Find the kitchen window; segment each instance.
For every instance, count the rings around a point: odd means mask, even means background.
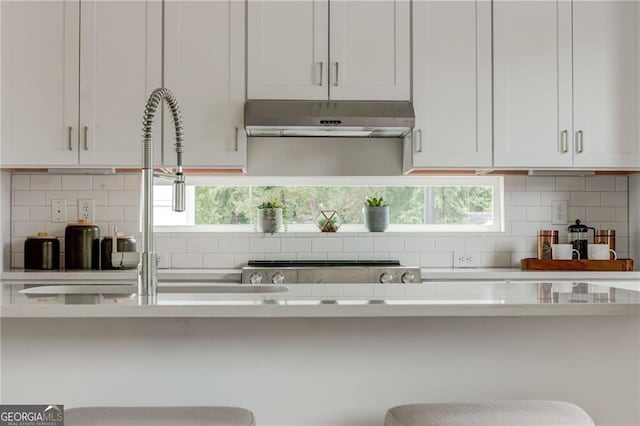
[[[154,188],[154,209],[155,221],[159,231],[224,231],[248,232],[255,231],[256,209],[261,202],[275,198],[284,202],[287,208],[288,232],[318,232],[314,220],[321,210],[337,210],[345,221],[340,231],[364,232],[362,208],[367,197],[383,197],[389,204],[390,232],[500,232],[503,228],[503,178],[495,176],[459,177],[313,177],[297,178],[251,177],[188,177],[187,179],[187,210],[182,213],[171,212],[171,186],[158,184]]]

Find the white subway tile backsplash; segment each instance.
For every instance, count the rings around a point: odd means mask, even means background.
[[[93,183],[93,177],[85,175],[62,175],[61,178],[61,190],[91,190]]]
[[[526,209],[526,217],[527,221],[551,221],[551,208],[548,206],[537,207],[531,206]]]
[[[139,195],[137,191],[108,191],[108,201],[109,205],[133,206],[137,206],[139,203]]]
[[[344,245],[343,250],[346,252],[373,252],[373,238],[364,237],[362,238],[344,238]]]
[[[374,251],[379,252],[400,251],[404,250],[404,238],[400,237],[374,237]]]
[[[273,238],[265,237],[260,238],[249,238],[250,246],[250,252],[257,253],[265,253],[280,252],[280,241],[281,239],[277,237]]]
[[[30,185],[31,190],[61,190],[61,176],[50,175],[46,175],[35,175],[31,176]]]
[[[93,189],[96,190],[124,190],[124,175],[108,175],[106,176],[93,176]]]
[[[511,191],[511,206],[536,206],[540,205],[541,195],[539,191]]]
[[[46,196],[44,191],[13,191],[13,205],[24,206],[30,206],[45,205]]]
[[[570,200],[571,196],[570,192],[566,191],[545,191],[541,192],[540,205],[543,206],[551,206],[553,201],[561,201],[563,200],[568,202]]]
[[[571,192],[571,198],[570,203],[574,206],[583,206],[587,207],[592,206],[601,206],[601,196],[600,192]]]
[[[583,177],[576,177],[560,176],[556,178],[556,191],[586,191],[585,178]]]
[[[609,207],[590,207],[586,209],[586,214],[585,223],[589,224],[595,221],[616,221],[616,213],[615,208]]]
[[[202,266],[205,268],[227,268],[234,264],[234,254],[228,253],[217,253],[213,254],[209,253],[202,255]]]
[[[552,191],[556,189],[556,177],[534,176],[526,176],[526,184],[525,186],[527,191],[542,190]]]
[[[124,211],[123,207],[116,207],[97,206],[95,209],[95,221],[124,221]]]
[[[311,252],[312,248],[312,238],[297,237],[295,238],[281,238],[281,251],[286,252]]]
[[[586,177],[586,191],[616,191],[616,176],[610,175],[597,175],[595,176],[590,176]]]
[[[628,194],[625,192],[601,192],[601,200],[602,206],[615,207],[622,207],[628,205]]]
[[[106,206],[110,205],[108,199],[108,191],[77,191],[76,196],[78,200],[80,199],[84,200],[89,199],[95,200],[94,201],[95,206]],[[76,201],[72,202],[75,206]]]
[[[418,252],[435,251],[435,237],[405,237],[404,250],[406,252]]]
[[[328,238],[319,238],[317,237],[312,239],[312,252],[343,252],[343,238],[332,236]]]
[[[190,253],[209,253],[218,252],[219,250],[218,240],[213,237],[192,237],[187,240],[187,251]]]
[[[431,268],[451,268],[453,265],[453,252],[430,252],[428,253],[422,253],[420,256],[420,267]]]
[[[403,264],[432,268],[453,266],[453,251],[479,252],[481,267],[519,267],[520,258],[535,256],[537,229],[559,229],[561,242],[566,242],[567,225],[551,225],[551,203],[556,200],[568,200],[569,225],[579,218],[589,225],[604,229],[616,229],[619,253],[628,253],[628,180],[626,176],[552,177],[505,175],[505,232],[486,234],[454,234],[341,232],[336,234],[310,233],[302,232],[270,235],[252,232],[232,233],[198,233],[184,232],[156,234],[156,246],[161,258],[161,268],[235,268],[244,266],[249,259],[296,259],[317,260],[398,259]],[[127,234],[139,238],[139,174],[131,174],[100,176],[45,175],[27,175],[13,174],[12,179],[12,264],[21,265],[24,238],[43,230],[63,238],[65,223],[51,223],[51,199],[67,200],[67,221],[77,220],[77,199],[94,199],[96,207],[96,221],[104,236],[114,225]]]
[[[38,207],[34,206],[29,209],[28,220],[35,221],[51,221],[51,207]]]
[[[171,253],[171,267],[180,269],[191,268],[203,268],[203,258],[202,254],[188,253]]]
[[[616,191],[627,192],[628,190],[628,177],[626,176],[616,176],[615,183],[615,189]]]
[[[27,190],[31,189],[30,186],[30,175],[12,174],[11,181],[12,191],[21,190]]]

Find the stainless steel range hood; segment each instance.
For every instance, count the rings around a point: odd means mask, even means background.
[[[402,137],[409,133],[414,126],[415,116],[412,103],[407,101],[310,101],[288,100],[252,100],[245,103],[245,125],[248,136],[281,137],[384,137],[395,138]]]

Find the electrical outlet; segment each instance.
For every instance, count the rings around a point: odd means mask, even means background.
[[[480,253],[462,252],[454,252],[454,268],[469,268],[480,267]]]
[[[67,218],[66,200],[55,199],[51,201],[51,214],[52,222],[58,223],[62,222],[66,222]]]
[[[560,201],[553,201],[551,209],[552,217],[552,224],[557,225],[566,225],[568,222],[568,203],[565,199]]]
[[[95,223],[95,200],[91,199],[78,200],[78,213],[79,219],[84,219],[91,223]]]

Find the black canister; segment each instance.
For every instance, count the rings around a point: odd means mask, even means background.
[[[100,253],[100,231],[98,225],[90,224],[85,220],[79,220],[79,223],[68,223],[65,229],[65,266],[66,270],[89,269],[99,269]]]
[[[104,236],[101,242],[101,269],[105,270],[114,269],[112,265],[111,258],[113,242],[113,236]],[[117,236],[117,252],[136,252],[136,241],[134,237],[130,236],[124,236],[124,234],[118,233]]]
[[[26,271],[41,270],[59,270],[60,264],[60,243],[57,237],[50,236],[45,232],[40,232],[35,236],[31,236],[26,239],[24,245],[24,268]]]

